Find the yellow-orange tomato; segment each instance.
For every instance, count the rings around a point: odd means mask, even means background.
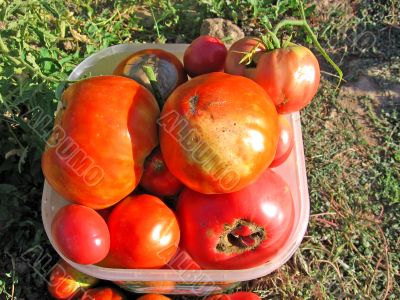
[[[47,147],[42,157],[42,170],[49,184],[66,199],[96,209],[105,208],[111,206],[132,192],[139,182],[142,173],[145,159],[158,144],[156,121],[159,115],[159,108],[152,94],[134,80],[118,76],[99,76],[80,81],[67,88],[62,97],[62,107],[57,116],[52,134],[47,143]]]
[[[273,160],[277,146],[279,129],[278,124],[278,116],[273,103],[263,89],[251,80],[245,77],[216,72],[197,77],[178,87],[171,95],[165,104],[159,121],[160,127],[160,145],[164,160],[170,172],[191,189],[206,194],[227,193],[239,190],[258,178]]]
[[[171,300],[171,298],[158,294],[146,294],[148,295],[144,295],[138,298],[137,300]]]

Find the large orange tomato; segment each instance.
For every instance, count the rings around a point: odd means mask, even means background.
[[[239,190],[255,180],[268,166],[273,160],[277,146],[279,129],[278,124],[278,116],[273,103],[263,89],[251,80],[244,77],[215,72],[197,77],[178,87],[170,96],[164,106],[160,120],[160,145],[164,160],[171,173],[187,186],[196,191],[207,194],[226,193]]]
[[[99,209],[111,206],[132,192],[139,182],[143,169],[144,160],[158,143],[156,121],[159,115],[159,109],[156,101],[151,93],[132,79],[116,76],[100,76],[83,80],[68,87],[62,97],[62,108],[57,115],[53,132],[47,143],[47,147],[42,157],[42,170],[49,184],[66,199],[95,209]]]

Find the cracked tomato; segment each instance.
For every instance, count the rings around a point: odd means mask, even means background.
[[[186,188],[180,194],[177,205],[177,215],[181,230],[181,247],[204,269],[241,269],[254,267],[267,262],[280,250],[287,240],[292,230],[294,219],[294,208],[293,201],[289,187],[283,179],[268,168],[256,181],[239,191],[227,194],[205,195]]]

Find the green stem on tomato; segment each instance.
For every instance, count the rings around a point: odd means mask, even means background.
[[[300,14],[301,14],[302,20],[289,20],[291,19],[284,20],[278,23],[274,29],[273,33],[276,37],[279,30],[287,26],[299,26],[304,28],[318,50],[328,63],[336,70],[339,75],[339,81],[337,87],[338,88],[340,84],[343,79],[343,72],[329,56],[323,48],[319,42],[317,37],[307,22],[304,7],[302,1],[298,1]]]
[[[278,38],[277,39],[277,35],[267,28],[266,27],[267,33],[270,37],[271,37],[274,48],[274,49],[278,49],[281,48],[281,44]]]
[[[142,68],[148,78],[153,90],[154,95],[156,99],[160,109],[161,110],[163,106],[163,101],[159,87],[156,76],[152,67],[148,65],[144,65]]]

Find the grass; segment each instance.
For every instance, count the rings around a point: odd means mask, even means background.
[[[28,248],[37,247],[49,255],[50,266],[58,258],[49,244],[41,223],[40,203],[43,178],[40,167],[40,155],[44,144],[37,133],[27,127],[23,117],[35,120],[34,108],[38,106],[51,116],[54,112],[60,88],[60,83],[83,58],[100,49],[114,44],[132,42],[161,42],[190,41],[198,35],[202,19],[219,16],[231,19],[243,28],[246,33],[263,32],[265,26],[282,18],[283,13],[293,14],[292,1],[250,1],[174,1],[74,1],[0,0],[0,154],[0,238],[2,246],[0,253],[0,299],[46,299],[46,284],[41,272],[35,273],[26,257]],[[252,290],[269,299],[295,298],[316,299],[399,299],[400,245],[400,119],[398,106],[380,105],[365,97],[337,95],[334,89],[335,78],[325,75],[317,98],[302,113],[303,129],[312,214],[307,234],[301,246],[289,263],[270,275],[241,285],[239,289]],[[356,71],[372,76],[384,87],[399,82],[399,11],[395,1],[343,1],[319,1],[309,10],[311,22],[318,30],[320,39],[345,69],[352,57],[367,58]],[[344,76],[348,79],[356,78],[355,70],[349,69]],[[51,124],[43,124],[41,129],[50,130]]]

